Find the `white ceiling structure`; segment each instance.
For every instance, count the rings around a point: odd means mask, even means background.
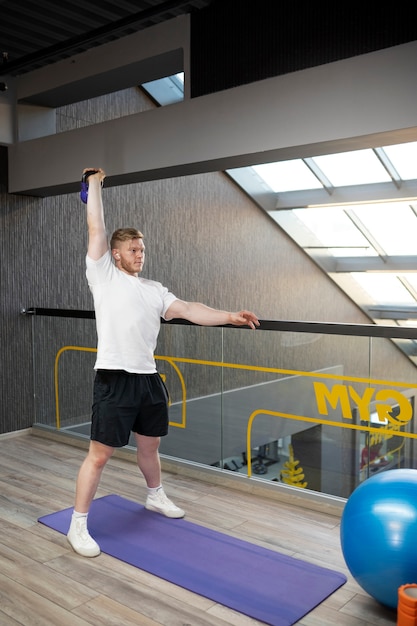
[[[417,142],[389,146],[265,164],[228,172],[244,186],[244,176],[252,177],[250,190],[256,184],[274,198],[276,208],[267,212],[328,274],[376,323],[405,325],[417,325],[417,197],[414,189],[417,179]],[[402,199],[397,192],[406,187],[415,194]],[[325,197],[316,202],[315,190],[325,193]]]
[[[281,227],[376,324],[417,327],[417,141],[368,149],[269,163],[227,170],[227,174]],[[182,100],[181,74],[142,86],[163,106]],[[411,341],[406,349],[410,357],[417,363],[417,346]]]

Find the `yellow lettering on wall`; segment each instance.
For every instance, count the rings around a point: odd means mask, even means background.
[[[391,399],[392,403],[376,403],[376,409],[379,420],[383,423],[386,419],[391,424],[397,425],[398,424],[404,424],[410,421],[412,417],[412,406],[406,397],[399,391],[391,389],[384,389],[377,392],[375,399],[383,402]],[[398,415],[394,416],[391,415],[393,404],[398,404],[400,408]]]
[[[343,417],[347,419],[352,419],[352,414],[349,399],[347,387],[341,384],[336,384],[329,390],[324,382],[313,382],[318,412],[323,415],[328,415],[328,403],[332,409],[336,409],[339,402],[341,407]]]
[[[401,433],[401,429],[404,424],[392,424],[389,429],[393,434],[386,434],[382,435],[378,433],[370,433],[370,446],[387,441],[398,435],[396,434]]]
[[[369,439],[369,444],[370,446],[374,446],[378,444],[382,443],[386,440],[388,440],[388,437],[385,437],[379,434],[371,433]]]
[[[352,400],[354,401],[358,408],[360,420],[370,422],[370,403],[375,390],[374,388],[367,387],[362,397],[357,393],[353,387],[349,386],[349,393]]]
[[[370,406],[375,393],[376,409],[379,421],[382,425],[388,421],[391,426],[400,426],[405,424],[411,420],[412,416],[412,408],[411,404],[408,400],[400,391],[393,389],[383,389],[376,392],[374,387],[366,387],[361,396],[352,386],[347,386],[340,384],[333,385],[330,389],[322,382],[313,382],[318,412],[322,415],[329,415],[329,408],[336,410],[339,404],[344,419],[352,419],[352,414],[350,402],[353,401],[357,407],[359,412],[359,417],[361,421],[370,421]],[[399,407],[398,414],[392,415],[394,405]]]

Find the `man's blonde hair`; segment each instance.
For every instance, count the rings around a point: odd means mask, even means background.
[[[129,241],[133,239],[143,239],[143,235],[138,229],[127,227],[129,228],[121,228],[116,230],[113,234],[110,241],[110,246],[112,250],[118,247],[117,244],[124,241]]]

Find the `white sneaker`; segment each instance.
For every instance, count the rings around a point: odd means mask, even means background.
[[[87,527],[87,519],[85,516],[80,518],[72,518],[69,530],[67,536],[67,540],[75,552],[85,557],[97,557],[100,553],[100,548],[96,541],[89,534]]]
[[[170,518],[182,518],[185,516],[185,512],[174,504],[166,495],[163,489],[161,488],[154,494],[149,494],[146,500],[145,507],[146,509],[160,513]]]

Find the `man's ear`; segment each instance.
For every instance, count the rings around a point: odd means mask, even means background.
[[[117,250],[112,250],[113,257],[117,260],[120,260],[120,255]]]

